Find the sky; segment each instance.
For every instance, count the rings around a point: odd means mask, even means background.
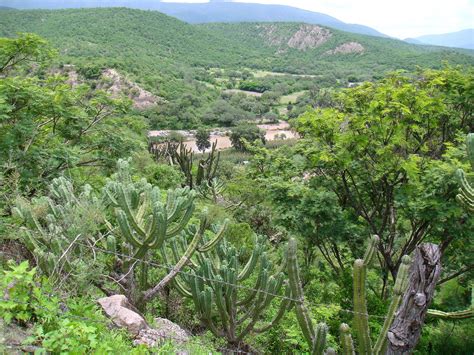
[[[474,27],[474,0],[247,0],[238,2],[250,2],[266,4],[278,4],[292,6],[312,11],[324,13],[345,22],[366,25],[390,36],[399,38],[416,37],[421,35],[446,33]],[[208,2],[204,0],[164,0],[176,2]]]

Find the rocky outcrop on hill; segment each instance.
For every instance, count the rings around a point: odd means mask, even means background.
[[[333,34],[328,29],[315,25],[302,24],[297,31],[289,35],[282,32],[280,27],[274,24],[263,24],[256,27],[261,30],[261,36],[264,37],[268,44],[275,46],[283,46],[292,48],[303,51],[318,47],[327,41]]]
[[[365,49],[360,43],[356,42],[347,42],[336,47],[335,49],[326,52],[324,53],[330,55],[339,54],[362,53],[366,50]]]
[[[114,69],[107,69],[103,71],[101,79],[97,87],[98,89],[102,89],[108,92],[114,97],[120,97],[121,95],[125,95],[133,101],[133,107],[137,109],[146,109],[164,101],[163,99],[154,95],[148,91],[140,87],[140,86],[124,77]]]
[[[318,47],[327,41],[331,36],[331,32],[327,29],[318,26],[312,25],[307,25],[305,24],[300,26],[299,30],[289,39],[287,43],[289,47],[304,51],[304,50]]]

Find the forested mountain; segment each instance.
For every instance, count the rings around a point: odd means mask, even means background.
[[[470,49],[474,49],[474,29],[466,29],[460,31],[442,34],[426,35],[418,37],[407,39],[406,41],[419,44],[425,44],[441,46],[463,48]]]
[[[370,79],[390,70],[401,69],[413,69],[418,65],[438,67],[445,61],[453,63],[472,63],[474,57],[470,54],[442,48],[413,46],[400,41],[353,34],[319,26],[294,23],[263,23],[190,25],[158,12],[135,10],[123,8],[105,8],[99,9],[39,10],[4,10],[0,19],[0,35],[12,36],[19,32],[33,32],[45,37],[57,48],[65,61],[83,65],[90,62],[95,66],[115,67],[128,73],[152,91],[169,99],[183,85],[184,69],[217,67],[234,69],[253,68],[293,74],[318,74],[321,78],[321,82],[339,80],[345,83],[350,75],[357,80]]]
[[[369,35],[386,37],[387,36],[369,27],[356,24],[348,24],[333,17],[325,14],[304,10],[289,6],[256,4],[249,3],[229,2],[187,3],[173,3],[154,0],[141,0],[137,1],[127,0],[108,0],[104,1],[92,0],[74,0],[66,2],[58,0],[0,0],[0,5],[21,9],[53,9],[99,7],[126,7],[147,10],[156,10],[190,23],[225,22],[275,22],[279,21],[290,22],[303,22],[328,26],[345,31]]]

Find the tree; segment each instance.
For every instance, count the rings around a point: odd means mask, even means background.
[[[450,244],[467,239],[474,232],[474,225],[455,201],[457,187],[453,180],[460,151],[452,146],[471,128],[472,120],[466,120],[467,113],[472,112],[472,94],[470,89],[474,76],[474,71],[447,68],[440,71],[424,71],[413,77],[396,73],[377,83],[366,83],[356,88],[344,91],[337,96],[336,108],[312,110],[303,115],[297,122],[298,130],[305,138],[309,158],[316,175],[337,195],[338,203],[342,208],[364,224],[370,233],[379,235],[381,239],[379,247],[384,275],[383,296],[386,290],[386,281],[389,273],[394,280],[403,255],[412,253],[423,240],[429,239],[439,242],[444,253]]]
[[[196,132],[195,139],[196,137],[196,144],[199,150],[203,152],[211,146],[210,139],[210,131],[206,129],[202,128],[199,128]]]
[[[144,148],[143,136],[145,127],[142,118],[125,116],[130,105],[129,101],[111,98],[106,92],[91,89],[85,84],[73,88],[67,82],[66,77],[55,75],[35,76],[34,68],[30,68],[31,76],[6,76],[0,80],[0,159],[5,179],[11,176],[17,176],[20,189],[24,191],[28,186],[31,193],[66,170],[82,167],[93,167],[112,169],[117,159],[133,151]],[[19,38],[6,41],[11,51],[7,55],[4,49],[1,55],[8,59],[2,61],[3,68],[13,75],[17,74],[18,65],[49,56],[49,50],[42,40],[35,36],[25,35]]]
[[[244,141],[250,142],[261,141],[264,145],[266,141],[265,138],[265,132],[255,125],[249,124],[242,124],[232,129],[230,137],[231,142],[233,147],[238,150],[245,151],[246,149]]]

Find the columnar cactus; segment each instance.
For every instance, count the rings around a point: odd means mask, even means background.
[[[458,169],[457,172],[458,179],[461,186],[459,190],[459,193],[456,197],[459,202],[466,207],[466,209],[472,213],[474,213],[474,187],[471,186],[467,180],[465,173],[462,169]],[[467,134],[466,144],[467,142],[467,152],[470,163],[473,170],[474,170],[474,133]]]
[[[326,346],[327,326],[323,323],[318,324],[316,328],[315,327],[310,316],[309,312],[304,303],[304,297],[299,274],[299,269],[297,261],[297,253],[296,241],[293,237],[288,244],[288,269],[289,281],[291,289],[291,294],[295,300],[295,309],[298,322],[305,338],[310,347],[312,354],[324,354],[325,344]]]
[[[160,190],[143,180],[134,183],[130,177],[128,162],[124,160],[119,160],[117,178],[109,181],[104,190],[104,199],[114,208],[118,229],[108,222],[112,236],[119,236],[123,238],[126,244],[121,254],[128,254],[128,257],[121,258],[120,262],[122,274],[118,278],[132,300],[139,308],[146,301],[152,298],[172,280],[190,260],[195,252],[207,252],[219,242],[225,233],[227,221],[218,229],[214,231],[212,240],[207,241],[205,235],[213,234],[209,231],[211,224],[206,212],[202,214],[199,226],[189,225],[195,207],[194,203],[195,193],[188,188],[172,190],[168,191],[166,202],[162,201]],[[161,252],[162,258],[166,258],[165,244],[169,242],[174,243],[179,239],[181,243],[187,243],[186,237],[191,237],[192,241],[179,254],[175,263],[170,269],[168,274],[151,288],[148,278],[148,261],[155,257],[157,252]],[[140,277],[136,278],[133,271],[136,267],[137,263],[141,270]],[[108,245],[114,243],[108,240]]]
[[[353,300],[354,306],[354,324],[357,341],[358,354],[380,354],[384,352],[387,344],[387,335],[389,328],[393,322],[396,313],[408,284],[409,269],[411,265],[411,261],[410,257],[406,255],[402,257],[402,262],[399,268],[393,291],[393,296],[381,331],[377,339],[375,346],[372,346],[368,323],[368,317],[366,301],[366,272],[376,253],[379,241],[379,237],[375,235],[369,240],[369,244],[363,259],[357,259],[354,263],[353,275],[354,289],[354,296]],[[348,325],[343,324],[340,329],[341,333],[341,344],[344,354],[354,354],[354,349]]]
[[[370,354],[372,346],[370,336],[368,321],[368,317],[366,299],[366,276],[367,268],[371,263],[375,255],[379,241],[379,236],[373,236],[370,241],[363,259],[359,259],[355,260],[353,270],[353,292],[354,314],[354,322],[358,343],[359,354]]]
[[[222,242],[213,252],[199,255],[198,260],[192,275],[186,276],[182,275],[174,280],[179,291],[184,295],[192,298],[201,319],[205,324],[216,336],[225,337],[230,344],[239,344],[249,332],[260,333],[266,331],[277,324],[292,304],[290,298],[290,287],[284,286],[285,278],[282,270],[277,270],[272,273],[273,268],[264,251],[263,239],[257,238],[252,254],[244,265],[240,264],[241,255],[235,247],[226,242]],[[286,297],[280,302],[279,310],[273,320],[263,325],[257,325],[270,304],[284,288]],[[248,292],[242,292],[250,277],[256,273],[256,281],[249,287]]]
[[[186,182],[186,186],[192,189],[203,184],[210,184],[217,175],[217,171],[220,159],[220,152],[217,151],[217,140],[211,145],[211,150],[207,155],[203,155],[201,159],[198,162],[196,176],[194,176],[194,154],[191,148],[187,148],[185,144],[181,142],[178,144],[173,142],[161,143],[162,144],[152,143],[149,144],[149,150],[155,157],[156,161],[163,160],[168,162],[172,165],[178,165],[185,177]]]

